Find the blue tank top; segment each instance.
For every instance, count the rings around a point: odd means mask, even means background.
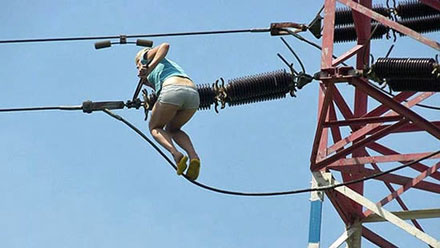
[[[154,69],[147,77],[148,81],[154,85],[156,94],[159,95],[160,92],[162,87],[163,82],[168,78],[174,76],[179,76],[184,77],[190,79],[189,77],[177,63],[168,59],[164,58],[157,65]]]

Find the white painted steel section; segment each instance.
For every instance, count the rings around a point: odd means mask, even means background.
[[[341,246],[355,231],[356,233],[356,228],[349,228],[348,230],[344,231],[344,233],[328,248],[337,248]]]

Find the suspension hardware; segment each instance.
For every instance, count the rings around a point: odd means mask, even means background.
[[[238,78],[230,80],[226,86],[223,78],[218,79],[211,85],[205,84],[196,86],[200,97],[200,103],[199,110],[206,110],[211,108],[211,105],[214,105],[214,110],[218,113],[219,109],[224,109],[226,105],[233,106],[278,99],[285,98],[287,93],[294,97],[296,89],[300,89],[316,78],[302,72],[296,76],[283,70],[276,71]],[[148,95],[147,90],[143,88],[142,92],[143,100],[142,102],[138,99],[128,101],[125,105],[129,108],[142,106],[147,119],[148,112],[153,106],[158,99],[155,93]]]
[[[440,11],[420,2],[413,0],[409,0],[398,4],[399,5],[392,8],[379,5],[373,6],[372,10],[379,14],[395,21],[400,24],[405,26],[419,33],[425,33],[439,31],[440,29]],[[346,7],[336,9],[335,14],[334,42],[346,42],[355,41],[357,37],[356,31],[354,26],[354,22],[351,9]],[[379,24],[375,21],[373,19],[371,25],[373,29],[377,24],[378,26],[371,39],[381,39],[385,34],[387,39],[390,38],[389,31],[392,30],[383,24]],[[319,30],[314,26],[315,33],[314,34],[318,39],[321,35],[315,32]],[[393,36],[395,35],[395,31],[393,29]],[[404,34],[400,34],[400,36],[404,36]]]
[[[435,59],[429,58],[378,58],[375,64],[373,64],[372,69],[379,78],[402,78],[425,79],[429,79],[436,78],[440,77],[439,66]]]
[[[431,16],[415,18],[411,19],[407,19],[399,21],[399,23],[419,33],[424,33],[435,32],[440,30],[440,15],[436,15],[438,16]],[[404,34],[400,33],[399,32],[400,36],[404,36]]]
[[[408,19],[422,17],[427,17],[431,16],[440,15],[440,11],[433,8],[425,4],[418,2],[419,1],[409,0],[411,1],[406,1],[399,4],[395,9],[395,14],[399,16],[402,20],[404,19]]]
[[[352,24],[355,22],[354,21],[351,9],[347,7],[342,7],[344,8],[337,8],[335,12],[335,25],[341,25]],[[373,6],[372,10],[382,15],[387,17],[391,17],[391,10],[381,5],[375,5],[377,6]]]
[[[351,25],[346,25],[338,27],[335,27],[334,34],[334,40],[336,43],[343,42],[355,41],[357,39],[357,35],[355,27],[352,23]],[[384,35],[387,35],[390,29],[386,26],[382,24],[376,22],[372,22],[371,25],[371,31],[373,31],[376,27],[376,29],[371,38],[372,39],[379,39],[383,38]]]

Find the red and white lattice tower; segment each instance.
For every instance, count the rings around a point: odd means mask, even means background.
[[[430,150],[419,152],[400,152],[398,148],[380,142],[386,137],[397,133],[402,137],[409,137],[405,141],[410,148],[412,138],[419,134],[430,143],[438,143],[440,149],[440,120],[428,120],[412,107],[432,96],[437,92],[402,92],[391,98],[375,87],[365,78],[354,73],[354,69],[363,69],[369,61],[362,56],[370,53],[371,18],[372,19],[434,49],[440,52],[440,44],[427,38],[416,32],[371,10],[373,0],[325,0],[323,32],[318,120],[311,156],[311,169],[315,185],[323,186],[339,183],[333,178],[340,177],[344,183],[380,172],[383,163],[395,163],[404,164],[421,158],[434,152]],[[440,209],[409,209],[400,196],[406,191],[440,193],[440,172],[436,171],[440,167],[439,154],[426,160],[409,166],[414,172],[410,177],[400,170],[371,180],[337,188],[325,192],[344,223],[347,230],[334,242],[332,247],[337,247],[345,241],[349,247],[361,247],[361,237],[381,247],[397,247],[392,242],[383,237],[366,223],[385,221],[400,228],[405,232],[414,236],[432,247],[440,247],[439,240],[427,233],[416,219],[425,218],[440,218]],[[351,8],[358,39],[355,46],[336,59],[332,58],[334,42],[335,17],[336,1]],[[309,236],[309,247],[319,247],[320,235],[320,216],[322,195],[315,192],[312,196],[312,205]],[[380,185],[389,191],[378,199],[370,200],[364,190],[371,184]],[[440,0],[420,0],[420,2],[440,11]],[[389,211],[383,206],[395,200],[403,211]],[[354,87],[354,96],[345,96],[340,92],[340,87]],[[341,66],[341,63],[356,55],[356,67]],[[343,129],[351,129],[344,133]]]

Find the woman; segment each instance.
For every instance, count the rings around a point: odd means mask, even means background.
[[[169,48],[169,43],[164,43],[154,48],[146,48],[139,51],[135,58],[136,65],[138,69],[138,76],[143,79],[145,84],[154,89],[158,97],[157,101],[153,107],[149,124],[149,129],[155,140],[171,153],[177,165],[177,174],[182,175],[186,169],[188,157],[179,152],[174,145],[173,141],[185,150],[190,160],[189,168],[185,175],[191,180],[196,180],[199,174],[200,166],[200,160],[196,152],[188,135],[181,130],[182,126],[190,120],[198,108],[200,101],[198,92],[196,86],[182,68],[174,62],[166,58]]]

